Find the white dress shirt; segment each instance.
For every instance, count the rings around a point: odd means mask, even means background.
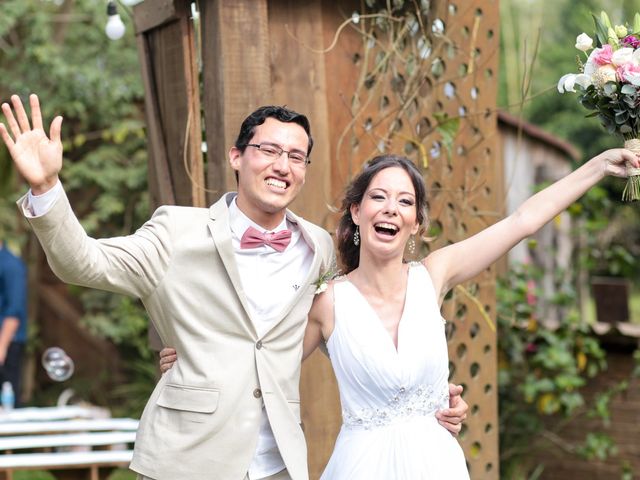
[[[229,206],[229,212],[232,243],[239,273],[247,299],[251,317],[259,337],[264,336],[280,316],[284,306],[288,304],[297,291],[304,283],[313,259],[313,251],[304,239],[297,225],[284,218],[281,223],[274,231],[279,231],[287,228],[292,231],[291,241],[283,253],[265,245],[249,249],[241,249],[240,240],[246,229],[251,226],[262,232],[267,231],[252,221],[238,208],[234,197]],[[285,465],[279,451],[263,404],[261,425],[255,453],[247,475],[252,480],[256,480],[270,476],[284,469]],[[33,195],[30,190],[28,208],[35,217],[46,214],[54,204],[63,189],[59,181],[54,188],[39,196]]]
[[[289,228],[292,232],[291,241],[283,252],[279,252],[266,245],[249,249],[241,249],[240,240],[247,228],[251,226],[264,233],[265,229],[249,219],[238,207],[234,198],[229,206],[230,226],[232,234],[232,243],[239,272],[248,303],[251,317],[259,337],[263,336],[280,316],[284,306],[289,303],[296,292],[304,283],[313,259],[313,252],[304,239],[298,227],[284,218],[274,232]],[[263,405],[262,422],[255,455],[248,473],[251,480],[263,478],[274,474],[284,469],[285,465],[280,454]]]

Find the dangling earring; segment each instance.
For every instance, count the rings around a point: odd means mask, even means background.
[[[411,236],[408,243],[408,247],[409,253],[413,255],[415,253],[416,245],[414,236]]]
[[[355,246],[359,246],[360,242],[359,226],[357,224],[353,236],[353,242]]]

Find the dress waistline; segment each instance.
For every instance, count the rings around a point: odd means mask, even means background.
[[[363,408],[355,410],[343,409],[343,426],[348,429],[363,429],[367,430],[382,427],[401,422],[412,417],[420,417],[433,416],[437,410],[448,407],[449,401],[448,385],[437,389],[431,385],[421,385],[408,388],[401,387],[393,397],[388,400],[387,404],[376,407]]]

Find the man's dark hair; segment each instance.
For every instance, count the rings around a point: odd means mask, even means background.
[[[236,148],[243,152],[248,144],[254,136],[256,127],[263,124],[267,118],[273,118],[284,123],[295,123],[301,126],[307,134],[308,138],[308,143],[307,156],[310,155],[313,145],[313,141],[310,129],[309,121],[306,116],[291,110],[283,106],[262,106],[249,115],[242,123],[238,136],[235,143]]]

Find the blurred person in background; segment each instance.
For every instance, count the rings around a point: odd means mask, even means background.
[[[15,398],[15,406],[19,406],[21,386],[22,362],[27,330],[27,271],[24,262],[9,250],[0,238],[0,385],[9,382],[12,387]]]

